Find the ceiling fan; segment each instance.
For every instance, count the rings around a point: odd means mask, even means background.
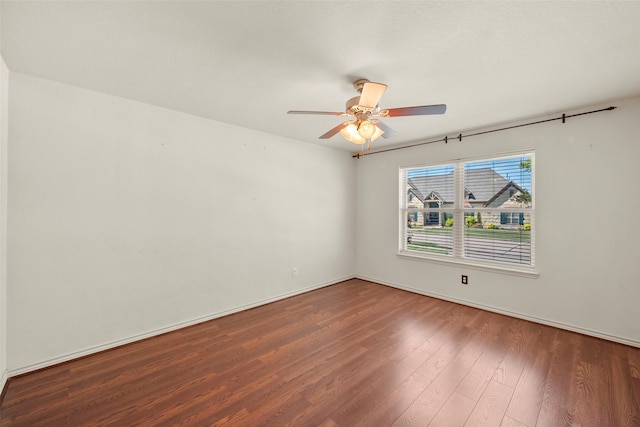
[[[388,138],[394,135],[395,131],[382,122],[379,118],[405,116],[445,114],[446,104],[394,108],[381,110],[378,104],[387,87],[385,84],[372,82],[366,79],[359,79],[354,82],[354,88],[361,94],[346,101],[346,112],[306,111],[294,110],[288,111],[288,114],[302,114],[333,115],[353,118],[338,125],[319,137],[319,139],[328,139],[339,133],[347,140],[355,144],[363,145],[367,143],[370,150],[370,143],[380,137]]]

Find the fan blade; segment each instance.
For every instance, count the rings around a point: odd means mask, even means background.
[[[359,102],[360,106],[372,109],[377,106],[381,98],[387,87],[385,84],[370,82],[366,82],[363,87]]]
[[[336,126],[324,134],[319,137],[319,139],[328,139],[332,137],[342,130],[345,127],[351,123],[351,122],[347,121]]]
[[[288,114],[306,114],[325,115],[329,115],[340,116],[347,115],[346,113],[342,112],[336,112],[316,111],[315,111],[293,110],[291,110],[286,113]]]
[[[388,138],[394,136],[396,132],[395,131],[395,130],[391,128],[381,121],[379,120],[372,120],[372,122],[384,132],[381,136],[384,138]]]
[[[404,116],[429,115],[444,114],[446,110],[446,104],[439,104],[437,105],[419,106],[387,109],[384,115],[389,117]]]

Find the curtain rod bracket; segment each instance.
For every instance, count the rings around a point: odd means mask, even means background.
[[[458,135],[458,139],[460,143],[462,140],[462,135],[461,133]]]
[[[562,115],[562,123],[564,124],[566,121],[566,115],[564,112]]]

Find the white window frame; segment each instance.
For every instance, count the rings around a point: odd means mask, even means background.
[[[468,158],[442,162],[399,167],[399,243],[397,255],[402,258],[469,267],[470,268],[534,278],[539,276],[535,262],[535,198],[536,194],[535,185],[535,153],[533,149],[528,151],[475,158]],[[524,265],[490,261],[464,257],[464,238],[465,216],[467,212],[482,213],[486,212],[527,213],[531,227],[530,233],[531,251],[531,265]],[[473,162],[496,160],[511,158],[524,156],[531,157],[531,189],[532,199],[530,208],[493,208],[475,206],[471,207],[464,207],[464,165]],[[407,208],[406,204],[408,187],[407,182],[407,171],[411,169],[443,167],[451,164],[454,168],[455,201],[452,207],[437,209],[427,208],[421,209]],[[453,212],[454,223],[453,228],[453,249],[451,255],[441,255],[433,253],[407,250],[407,215],[417,211],[427,216],[430,212],[440,212]]]

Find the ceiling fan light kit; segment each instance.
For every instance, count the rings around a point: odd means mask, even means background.
[[[368,141],[373,142],[384,133],[384,131],[370,122],[368,121],[364,121],[357,125],[357,121],[346,122],[348,123],[340,131],[341,136],[346,140],[355,144],[362,145]]]
[[[354,87],[361,95],[347,100],[345,112],[308,111],[294,110],[288,111],[288,114],[314,114],[344,116],[350,116],[354,119],[342,123],[331,129],[318,138],[327,139],[338,133],[346,140],[355,144],[360,145],[374,141],[381,136],[385,138],[392,137],[396,132],[376,117],[387,117],[444,114],[447,105],[442,104],[422,106],[396,108],[380,110],[378,104],[387,87],[385,84],[372,82],[366,79],[359,79],[354,82]]]

